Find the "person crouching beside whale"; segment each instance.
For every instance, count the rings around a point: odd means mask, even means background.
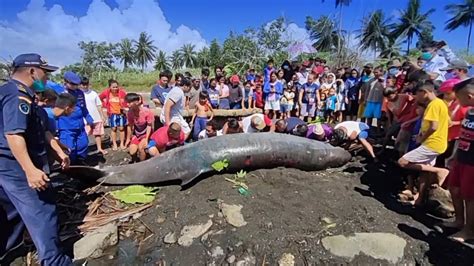
[[[369,127],[366,123],[351,121],[346,121],[335,125],[333,133],[332,138],[330,143],[335,146],[349,146],[353,142],[357,140],[361,143],[364,148],[370,155],[375,161],[376,157],[372,146],[367,140],[369,131]]]
[[[184,145],[185,139],[185,134],[182,129],[180,124],[177,122],[172,122],[169,126],[165,126],[160,128],[154,132],[151,136],[146,150],[150,156],[154,157],[159,155],[159,154],[176,147]]]

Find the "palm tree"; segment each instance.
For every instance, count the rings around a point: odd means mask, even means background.
[[[175,50],[172,54],[170,60],[171,60],[171,64],[173,69],[181,69],[183,66],[181,51],[179,50]]]
[[[205,47],[198,52],[197,57],[197,62],[199,67],[209,67],[210,65],[210,52],[209,48]]]
[[[467,38],[467,54],[469,54],[470,41],[472,29],[472,25],[474,20],[474,0],[464,0],[464,3],[460,4],[450,4],[445,7],[445,10],[454,16],[445,23],[447,23],[445,29],[451,31],[456,29],[461,26],[465,27],[469,27],[469,32]]]
[[[141,32],[138,41],[134,41],[135,47],[135,51],[136,61],[139,66],[141,66],[143,72],[145,67],[149,62],[152,62],[155,56],[155,52],[157,48],[153,45],[153,40],[151,40],[151,35],[149,35],[145,32]]]
[[[409,52],[411,43],[415,35],[419,37],[424,29],[434,29],[431,21],[427,18],[436,10],[432,8],[427,11],[427,12],[422,14],[420,10],[420,0],[410,0],[406,10],[401,11],[401,16],[399,19],[399,24],[397,25],[392,33],[393,36],[401,36],[407,38],[407,55]]]
[[[185,68],[191,68],[196,66],[197,62],[197,58],[195,49],[195,45],[191,44],[184,44],[181,48],[180,50],[181,60]]]
[[[156,57],[154,68],[155,70],[162,71],[168,69],[170,69],[170,64],[168,60],[168,58],[165,52],[160,50],[155,57]]]
[[[352,0],[336,0],[335,3],[335,8],[339,8],[339,26],[338,28],[339,32],[339,36],[342,36],[342,26],[343,10],[343,6],[348,6],[351,4]],[[342,44],[341,42],[342,38],[338,38],[337,48],[338,58],[342,51]],[[326,0],[322,0],[323,3]]]
[[[134,56],[135,52],[133,48],[133,44],[131,40],[126,38],[121,40],[121,41],[118,45],[117,57],[119,58],[121,63],[123,63],[124,67],[123,66],[124,70],[128,69],[129,66],[133,64],[135,60]]]
[[[381,51],[379,56],[382,58],[386,58],[390,59],[394,57],[399,57],[401,54],[401,50],[400,45],[401,47],[401,42],[399,38],[394,38],[390,37],[386,45]]]
[[[374,58],[376,58],[377,49],[383,50],[387,45],[389,39],[390,31],[394,24],[390,24],[390,20],[385,18],[383,11],[380,9],[374,11],[368,16],[363,19],[362,24],[362,28],[358,37],[360,41],[360,45],[362,49],[374,49]]]
[[[305,23],[305,28],[309,33],[311,39],[315,41],[313,45],[318,51],[323,52],[329,52],[334,51],[338,44],[344,41],[343,37],[338,33],[337,26],[334,20],[327,16],[322,16],[316,21],[311,17],[307,16]]]

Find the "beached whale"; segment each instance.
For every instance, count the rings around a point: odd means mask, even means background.
[[[187,184],[202,174],[214,171],[212,164],[218,161],[227,160],[229,165],[226,171],[238,171],[242,169],[256,169],[282,167],[295,168],[307,171],[321,170],[326,168],[342,166],[351,159],[351,155],[344,149],[310,139],[285,134],[271,133],[254,133],[248,134],[242,133],[220,136],[206,139],[165,152],[158,156],[136,164],[117,166],[110,166],[99,169],[93,168],[84,168],[82,172],[79,167],[72,167],[70,172],[81,171],[84,178],[93,179],[106,184],[124,185],[129,184],[148,184],[176,180],[180,180],[182,186]]]

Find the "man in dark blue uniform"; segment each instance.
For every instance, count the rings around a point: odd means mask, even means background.
[[[62,252],[59,247],[58,226],[54,196],[48,184],[49,180],[48,176],[49,170],[47,152],[47,145],[44,122],[39,108],[34,102],[34,92],[29,88],[36,82],[45,82],[47,78],[47,73],[54,71],[58,68],[50,66],[38,54],[23,54],[14,59],[12,79],[0,87],[0,226],[0,257],[10,250],[21,245],[25,225],[37,249],[41,265],[71,265],[71,259]]]
[[[64,73],[65,92],[73,95],[76,99],[76,107],[70,116],[63,116],[58,119],[59,140],[71,150],[70,156],[73,163],[79,164],[83,164],[87,156],[88,150],[88,138],[85,129],[84,118],[88,125],[93,125],[93,118],[90,116],[86,107],[84,92],[78,87],[81,82],[81,78],[76,73],[69,71]]]

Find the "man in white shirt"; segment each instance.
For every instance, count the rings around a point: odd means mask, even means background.
[[[444,41],[438,42],[433,41],[433,42],[425,44],[422,49],[422,54],[421,58],[428,62],[423,66],[423,70],[427,72],[433,80],[445,81],[446,71],[442,69],[446,69],[451,61],[458,59],[457,57],[451,50]]]
[[[83,77],[81,81],[80,87],[84,94],[87,109],[89,113],[93,120],[93,126],[86,125],[86,132],[90,135],[94,136],[98,152],[102,153],[104,155],[108,153],[102,147],[102,137],[104,134],[104,127],[103,118],[104,116],[102,112],[102,103],[97,93],[90,88],[89,84],[89,80],[87,77]]]
[[[190,135],[191,130],[188,124],[185,120],[182,115],[186,99],[185,97],[185,93],[189,92],[191,88],[191,82],[188,78],[183,78],[180,84],[177,84],[176,87],[172,88],[168,94],[165,100],[163,109],[161,111],[160,120],[165,126],[169,126],[172,122],[176,122],[181,125],[181,129],[185,135],[185,140]]]
[[[223,134],[222,130],[218,130],[217,127],[216,123],[212,120],[210,121],[208,121],[206,125],[206,128],[199,133],[198,138],[199,140],[204,139],[210,138],[212,137],[219,136],[223,135]]]

